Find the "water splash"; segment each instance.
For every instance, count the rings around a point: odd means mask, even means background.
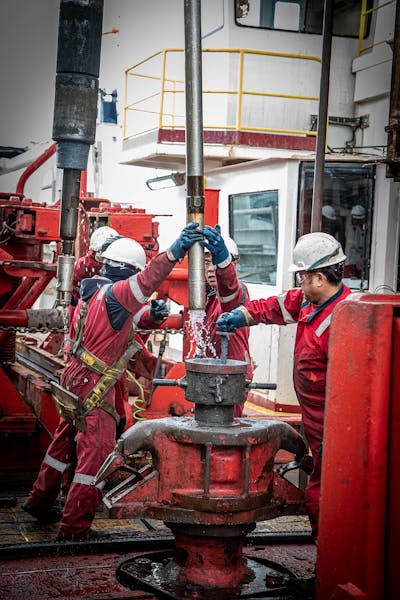
[[[188,331],[191,344],[190,345],[189,356],[195,356],[202,358],[210,357],[215,358],[217,357],[215,348],[212,342],[209,330],[205,325],[205,310],[194,309],[189,311]]]

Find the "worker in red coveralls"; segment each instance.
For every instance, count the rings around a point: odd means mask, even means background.
[[[206,290],[206,299],[204,328],[209,336],[204,348],[205,357],[211,358],[220,357],[221,353],[221,336],[217,334],[216,324],[217,318],[224,312],[235,308],[243,304],[250,298],[246,286],[237,279],[236,265],[240,260],[237,246],[232,238],[222,238],[219,224],[214,228],[204,225],[203,232],[205,239],[203,243],[205,250],[204,256],[205,264]],[[227,359],[244,361],[248,363],[246,378],[251,381],[253,375],[249,347],[249,327],[244,327],[228,337]],[[243,408],[240,404],[236,404],[234,410],[234,416],[241,416]],[[211,353],[211,348],[215,348],[215,353]]]
[[[98,275],[104,267],[102,257],[102,253],[106,251],[110,244],[123,237],[114,229],[108,226],[100,226],[92,234],[90,238],[89,249],[88,253],[77,260],[74,266],[73,277],[73,293],[71,304],[70,319],[72,320],[75,308],[78,303],[81,293],[80,288],[82,280]],[[146,305],[135,315],[134,322],[140,329],[153,329],[158,327],[167,317],[169,313],[169,309],[163,300],[152,300],[151,305]],[[125,404],[128,398],[128,391],[125,373],[115,384],[114,388],[115,402],[115,408],[119,416],[119,422],[116,428],[116,438],[118,439],[123,432],[127,421],[125,409]],[[145,353],[144,343],[139,334],[136,334],[135,339],[138,343],[141,343]]]
[[[324,413],[329,334],[329,328],[334,307],[351,293],[349,288],[342,283],[345,256],[339,242],[327,233],[315,232],[302,236],[298,241],[293,252],[293,263],[289,270],[295,273],[299,288],[291,289],[282,295],[251,301],[233,311],[221,315],[217,322],[217,328],[222,331],[234,331],[242,327],[255,325],[259,323],[284,325],[297,322],[297,330],[294,351],[294,386],[302,413],[304,432],[311,450],[313,461],[313,468],[306,490],[305,500],[315,540],[317,536],[319,508]]]
[[[23,509],[43,523],[56,522],[61,517],[57,541],[89,539],[97,536],[90,530],[101,495],[99,487],[93,485],[94,476],[115,445],[115,425],[119,418],[114,407],[114,385],[125,369],[128,361],[138,347],[132,341],[133,321],[150,296],[168,275],[178,260],[182,260],[190,246],[204,239],[196,223],[191,223],[184,228],[179,237],[166,252],[160,253],[145,267],[145,253],[139,243],[127,238],[119,239],[112,243],[102,255],[105,266],[103,277],[86,279],[81,287],[82,297],[75,313],[71,329],[76,336],[69,348],[69,357],[61,376],[61,386],[53,384],[53,395],[62,417],[42,464],[39,473]],[[66,500],[62,516],[55,505],[63,475],[76,455],[76,469]]]

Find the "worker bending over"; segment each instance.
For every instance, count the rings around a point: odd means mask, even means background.
[[[61,375],[61,386],[53,385],[53,394],[61,415],[61,419],[43,462],[38,476],[23,508],[41,522],[56,522],[61,516],[54,504],[58,495],[63,474],[76,457],[76,471],[69,489],[61,519],[57,541],[89,539],[95,535],[90,529],[101,494],[100,489],[93,485],[94,476],[115,445],[115,425],[119,418],[114,407],[114,385],[124,372],[127,362],[139,347],[134,343],[132,326],[136,315],[170,272],[176,261],[181,260],[191,245],[204,239],[196,223],[190,223],[167,251],[159,254],[145,267],[145,253],[141,246],[133,240],[126,238],[116,240],[102,255],[106,265],[104,278],[93,278],[86,281],[91,290],[81,289],[82,296],[87,299],[74,314],[72,328],[75,338],[70,346],[67,363]],[[82,311],[87,314],[80,318]]]
[[[203,243],[204,251],[206,286],[206,300],[204,325],[208,333],[210,341],[215,350],[215,356],[211,355],[209,345],[204,346],[206,357],[213,358],[221,356],[221,336],[217,333],[216,323],[219,316],[225,311],[231,310],[243,304],[250,299],[246,286],[237,279],[236,265],[240,260],[237,246],[233,239],[227,238],[226,243],[221,235],[219,224],[214,228],[204,225],[203,232],[205,239]],[[244,327],[229,336],[227,356],[228,359],[244,361],[248,363],[246,378],[251,381],[253,375],[249,347],[249,327]],[[243,406],[236,404],[234,416],[242,415]]]
[[[333,311],[336,305],[350,294],[349,288],[342,283],[345,256],[339,242],[327,233],[316,232],[302,236],[298,241],[293,252],[293,263],[288,270],[296,274],[296,280],[300,288],[291,289],[282,295],[251,301],[233,311],[221,315],[217,322],[217,329],[230,332],[242,327],[251,326],[261,323],[284,325],[297,322],[297,330],[294,351],[294,386],[301,409],[305,436],[310,447],[313,459],[313,469],[306,490],[305,499],[314,538],[318,535],[318,524],[323,430],[329,333],[329,328]]]

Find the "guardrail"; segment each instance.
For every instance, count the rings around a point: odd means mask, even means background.
[[[183,129],[185,125],[184,90],[184,80],[180,73],[184,73],[184,50],[179,48],[169,48],[155,53],[125,70],[125,93],[123,119],[123,136],[124,140],[162,128]],[[216,48],[203,50],[203,64],[205,55],[236,55],[238,59],[236,85],[232,88],[221,88],[205,89],[203,84],[203,105],[206,98],[212,95],[218,98],[220,104],[226,102],[223,120],[214,123],[208,122],[213,111],[204,111],[204,129],[265,132],[309,136],[316,136],[316,131],[308,129],[272,128],[244,122],[244,98],[267,98],[298,101],[307,101],[318,102],[319,96],[270,91],[244,86],[245,75],[251,71],[251,67],[246,65],[246,59],[257,57],[267,61],[282,59],[321,63],[320,57],[309,55],[235,48]],[[228,98],[234,96],[237,103],[231,103],[227,110]],[[229,124],[227,115],[235,112],[235,118]],[[177,76],[169,74],[172,69],[178,71]],[[232,69],[232,62],[228,62],[228,68]],[[133,126],[132,115],[136,117]],[[226,74],[221,71],[221,79]],[[310,76],[310,81],[316,79]],[[137,89],[141,92],[135,94]],[[140,79],[140,85],[136,84]],[[265,83],[265,78],[261,81]]]

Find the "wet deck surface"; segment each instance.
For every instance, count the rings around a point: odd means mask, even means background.
[[[14,493],[0,496],[0,598],[10,600],[49,600],[55,598],[63,600],[98,600],[127,599],[150,600],[156,597],[148,592],[127,589],[116,580],[116,569],[123,561],[145,553],[148,538],[153,540],[147,551],[158,550],[158,537],[164,549],[173,549],[173,538],[169,529],[160,521],[149,519],[129,519],[123,520],[109,519],[106,512],[99,508],[92,529],[104,535],[104,539],[89,543],[81,543],[71,551],[62,544],[53,543],[58,529],[57,524],[43,526],[22,510],[21,506],[26,497],[26,490],[19,490]],[[313,576],[315,560],[315,546],[311,543],[273,544],[267,545],[255,542],[244,547],[244,554],[248,557],[265,558],[286,567],[297,577],[308,579]],[[268,533],[277,534],[289,533],[306,534],[310,532],[308,518],[304,516],[290,516],[257,523],[256,534]],[[47,544],[54,549],[50,552],[34,549],[36,545]]]
[[[0,496],[0,547],[28,543],[51,542],[55,539],[59,524],[41,525],[32,517],[23,511],[21,506],[26,498],[26,493],[20,490],[13,493]],[[170,531],[162,521],[150,519],[109,519],[106,511],[99,506],[92,528],[97,532],[120,539],[126,537],[149,535],[171,535]],[[310,528],[307,516],[287,516],[261,522],[257,524],[256,532],[287,533],[310,533]]]

